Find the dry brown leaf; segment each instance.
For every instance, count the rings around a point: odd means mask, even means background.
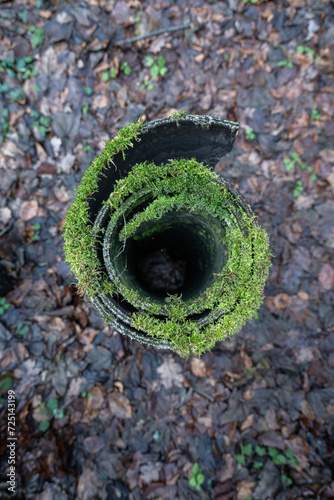
[[[86,460],[86,465],[82,473],[79,478],[77,490],[78,500],[90,500],[96,496],[99,492],[99,488],[98,479],[96,475],[93,471],[93,464],[89,464]]]
[[[217,471],[217,477],[218,481],[222,483],[225,482],[233,477],[234,473],[234,460],[231,454],[225,454],[224,453],[223,458],[225,460],[225,464],[222,468]]]
[[[100,388],[98,387],[94,387],[90,392],[91,396],[86,399],[85,400],[85,407],[86,405],[85,414],[86,416],[91,419],[95,418],[99,414],[99,410],[103,407],[104,403],[104,399],[103,394]]]
[[[83,444],[86,451],[93,454],[98,453],[104,447],[105,443],[105,441],[99,436],[89,436],[84,440]]]
[[[38,215],[39,206],[37,200],[33,199],[34,200],[24,201],[20,209],[20,217],[21,217],[23,221],[28,221],[32,219]]]
[[[321,268],[318,274],[318,280],[323,288],[327,291],[331,290],[334,286],[334,271],[333,267],[329,264],[325,263]]]
[[[156,463],[149,462],[148,464],[142,465],[140,467],[140,477],[139,479],[141,484],[149,484],[152,482],[157,482],[159,479],[159,474],[162,467],[162,463],[160,462],[154,462]]]
[[[244,480],[246,481],[239,481],[237,484],[237,495],[238,500],[248,500],[246,499],[253,495],[252,494],[256,484],[255,482]]]
[[[95,110],[105,108],[109,106],[110,102],[109,97],[103,94],[97,94],[93,99],[92,105],[92,109]]]
[[[242,422],[241,429],[242,431],[248,428],[252,427],[252,426],[254,422],[255,414],[253,413],[249,415],[248,415],[243,423]]]
[[[198,358],[193,358],[191,361],[191,370],[194,375],[198,377],[205,377],[206,375],[206,366],[203,360],[202,360]]]
[[[124,395],[116,392],[113,392],[108,395],[109,408],[113,416],[120,418],[125,419],[131,418],[132,414],[131,404],[128,398]]]
[[[183,383],[184,377],[182,373],[182,368],[179,364],[174,361],[173,357],[169,355],[169,356],[165,357],[163,363],[156,369],[160,377],[162,385],[167,389],[171,388],[175,385],[181,387]]]

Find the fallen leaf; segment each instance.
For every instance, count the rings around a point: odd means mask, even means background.
[[[21,217],[23,221],[28,221],[32,219],[37,216],[39,208],[39,206],[36,200],[34,200],[24,201],[20,209],[20,217]]]
[[[225,464],[222,468],[217,471],[217,477],[218,481],[222,483],[230,479],[234,476],[234,460],[231,454],[224,454],[223,457]]]
[[[238,500],[246,500],[251,496],[252,496],[253,491],[256,484],[255,482],[244,480],[246,481],[239,481],[237,484],[237,495]]]
[[[99,436],[89,436],[84,440],[83,445],[86,451],[93,454],[97,453],[104,447],[105,443],[105,441]]]
[[[111,412],[113,416],[120,418],[125,419],[131,418],[132,414],[131,404],[128,398],[124,395],[116,392],[112,392],[108,397],[109,407]]]
[[[248,415],[243,423],[242,422],[241,429],[242,431],[248,428],[252,427],[252,426],[254,422],[255,414],[253,413],[249,415]]]
[[[206,375],[206,366],[203,360],[202,360],[198,358],[193,358],[191,361],[191,370],[194,375],[198,377],[205,377]]]
[[[101,108],[105,108],[109,106],[109,99],[106,95],[102,94],[97,94],[93,99],[92,105],[92,109],[95,110]]]
[[[325,262],[321,268],[318,274],[318,280],[324,289],[324,290],[328,291],[332,289],[334,286],[334,271],[333,267],[329,264]]]
[[[149,484],[152,482],[157,482],[159,479],[159,474],[162,467],[162,463],[160,462],[154,462],[156,463],[148,462],[150,463],[140,466],[140,479],[139,477],[140,482],[145,484]]]
[[[79,478],[77,490],[78,500],[90,500],[95,497],[99,492],[99,487],[97,475],[92,471],[93,465],[89,466],[87,460],[85,463],[86,465],[82,473]]]
[[[182,373],[182,369],[181,365],[177,364],[174,360],[172,356],[167,356],[164,360],[164,362],[156,369],[160,377],[162,385],[167,389],[171,388],[175,385],[181,387],[183,383],[184,377]]]

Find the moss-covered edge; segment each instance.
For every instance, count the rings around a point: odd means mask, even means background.
[[[105,273],[101,270],[101,266],[94,250],[96,242],[96,237],[92,231],[92,225],[89,219],[89,210],[88,199],[97,191],[98,185],[98,180],[102,171],[112,160],[115,155],[121,152],[125,159],[125,151],[129,148],[133,147],[133,143],[140,140],[140,133],[144,122],[140,119],[136,122],[128,125],[119,130],[117,136],[112,140],[107,142],[104,150],[94,161],[85,173],[81,182],[77,188],[74,201],[66,215],[64,229],[64,249],[66,258],[66,262],[70,265],[73,274],[77,280],[77,286],[80,294],[94,297],[99,291],[102,283],[103,288],[106,293],[113,293],[113,286]]]
[[[89,207],[88,200],[97,190],[99,176],[117,153],[122,152],[124,158],[127,149],[133,147],[134,141],[138,141],[143,123],[139,119],[138,122],[123,127],[112,141],[108,141],[102,153],[89,167],[76,191],[75,200],[66,215],[64,230],[64,247],[66,258],[66,262],[70,264],[72,272],[77,279],[77,284],[79,293],[94,297],[102,288],[103,292],[113,294],[114,286],[102,269],[95,250],[96,238],[92,230],[92,224],[89,219]],[[261,249],[261,257],[258,262],[259,267],[255,266],[254,271],[259,271],[259,276],[254,289],[245,292],[244,298],[249,301],[247,311],[244,306],[244,299],[231,313],[224,316],[222,320],[211,324],[203,329],[199,329],[195,323],[185,319],[185,305],[179,297],[173,296],[165,300],[171,304],[170,318],[163,324],[148,313],[142,312],[138,315],[134,314],[135,325],[138,330],[150,331],[151,337],[164,338],[171,341],[180,355],[187,357],[191,350],[194,354],[199,355],[211,347],[219,340],[224,340],[249,320],[262,302],[262,291],[269,272],[270,249],[268,241],[264,236],[265,232],[247,217],[247,222],[244,213],[243,220],[249,231],[248,239],[252,242],[253,248]],[[171,115],[171,119],[180,120],[188,113],[182,110]]]

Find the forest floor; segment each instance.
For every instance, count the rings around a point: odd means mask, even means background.
[[[9,396],[14,390],[16,407],[15,498],[40,500],[145,499],[205,500],[334,499],[334,226],[334,120],[334,4],[325,0],[254,1],[230,0],[221,2],[154,0],[75,0],[71,1],[17,0],[0,2],[0,367],[1,463],[0,498],[14,498],[8,489],[9,458],[7,421]],[[217,343],[212,352],[185,360],[170,351],[161,351],[127,339],[103,323],[94,307],[79,297],[64,259],[62,234],[65,215],[82,174],[120,127],[143,116],[146,121],[161,118],[182,107],[192,114],[205,114],[240,122],[240,131],[231,155],[222,159],[215,169],[241,191],[270,235],[273,263],[258,316],[226,343]],[[181,28],[125,45],[123,40],[174,26]],[[196,462],[205,480],[194,470]]]

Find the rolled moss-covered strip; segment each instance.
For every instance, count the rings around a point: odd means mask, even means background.
[[[147,162],[131,165],[119,180],[110,185],[109,177],[120,168],[120,155],[126,166],[128,148],[136,149],[134,142],[140,140],[142,123],[138,122],[122,129],[87,171],[77,191],[76,198],[66,217],[65,230],[65,247],[66,259],[78,281],[79,289],[90,297],[107,323],[131,338],[162,348],[171,348],[186,358],[191,352],[198,355],[213,347],[218,340],[225,340],[254,315],[262,301],[262,295],[270,264],[270,250],[266,231],[260,228],[248,204],[233,186],[215,174],[202,163],[190,158],[177,158],[158,164]],[[157,293],[138,277],[138,255],[144,251],[156,253],[154,238],[164,247],[172,236],[175,240],[174,247],[177,256],[190,239],[187,250],[192,276],[186,276],[184,285]],[[172,125],[168,120],[161,125],[168,131]],[[234,146],[232,135],[227,148]],[[198,120],[208,126],[210,120]],[[185,117],[175,117],[176,124]],[[204,155],[201,144],[198,155]],[[228,128],[228,121],[222,124]]]

